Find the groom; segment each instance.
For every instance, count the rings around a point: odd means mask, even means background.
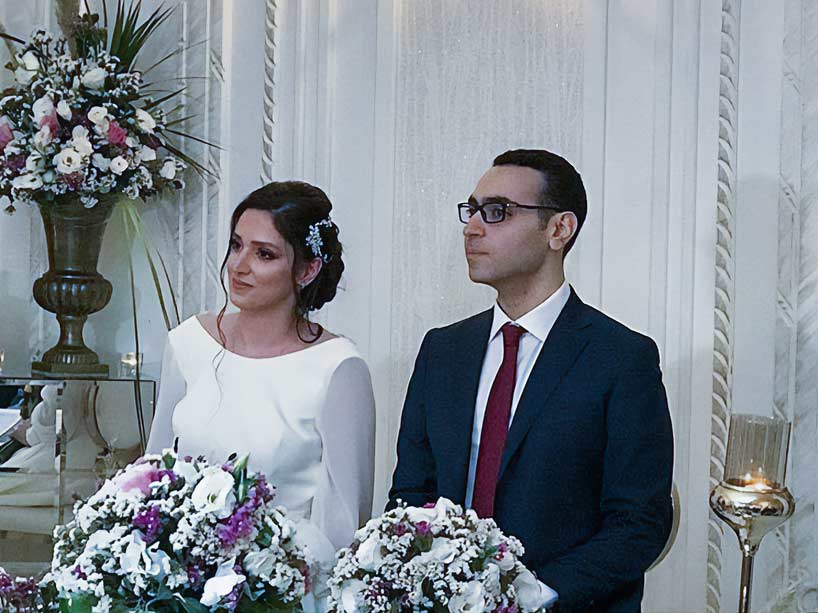
[[[584,304],[565,280],[563,262],[587,217],[586,195],[579,173],[562,157],[543,150],[513,150],[497,157],[466,203],[458,204],[470,280],[494,287],[498,296],[494,308],[454,324],[429,331],[423,340],[405,400],[398,443],[398,461],[390,494],[390,506],[401,500],[419,506],[443,496],[474,509],[481,517],[493,517],[504,532],[519,537],[527,551],[523,562],[557,595],[555,609],[565,612],[639,612],[645,571],[662,551],[670,532],[673,443],[671,425],[655,342]]]

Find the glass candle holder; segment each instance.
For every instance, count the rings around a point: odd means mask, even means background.
[[[734,486],[754,488],[760,491],[784,489],[790,430],[790,423],[780,419],[754,415],[736,414],[731,416],[723,481]]]
[[[754,558],[764,536],[779,526],[793,514],[795,503],[785,484],[786,468],[791,424],[784,420],[754,415],[735,414],[731,415],[723,480],[711,492],[710,505],[716,515],[731,527],[737,535],[742,555],[742,563],[739,600],[739,613],[749,613]]]
[[[125,379],[131,379],[136,377],[137,373],[137,365],[138,363],[140,373],[142,369],[143,355],[140,351],[139,355],[134,352],[128,352],[121,354],[119,365],[119,377]]]

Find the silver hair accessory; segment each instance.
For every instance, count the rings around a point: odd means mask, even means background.
[[[311,248],[312,252],[315,257],[320,257],[324,263],[328,263],[330,259],[330,255],[322,253],[323,241],[320,234],[320,227],[332,227],[333,223],[329,217],[309,226],[307,237],[305,243]]]

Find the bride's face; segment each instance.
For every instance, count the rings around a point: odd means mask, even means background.
[[[248,208],[241,216],[232,235],[227,263],[230,297],[232,303],[241,310],[263,310],[289,304],[294,307],[296,298],[293,277],[294,251],[291,245],[286,242],[276,229],[271,216],[268,212]]]

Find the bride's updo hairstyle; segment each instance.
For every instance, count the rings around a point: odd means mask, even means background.
[[[309,321],[309,312],[320,308],[335,297],[338,284],[344,270],[342,255],[342,246],[338,239],[339,229],[330,219],[332,204],[323,190],[308,183],[297,181],[271,182],[250,193],[237,207],[232,215],[230,225],[230,237],[234,233],[239,219],[246,210],[251,209],[269,212],[275,228],[286,242],[294,249],[294,261],[292,282],[296,298],[297,333],[303,342],[315,342],[323,332],[322,327]],[[323,260],[321,269],[316,277],[306,286],[300,287],[296,281],[296,270],[318,256]],[[226,267],[230,251],[229,247],[221,267],[221,280],[225,295],[225,303],[216,320],[223,346],[225,342],[221,329],[221,322],[227,307],[227,293],[224,283]]]

